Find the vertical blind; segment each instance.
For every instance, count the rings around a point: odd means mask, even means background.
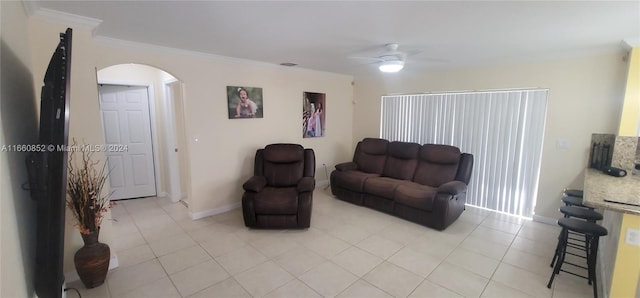
[[[517,90],[404,95],[382,96],[380,137],[392,141],[403,141],[424,144],[428,143],[452,145],[474,155],[474,168],[467,194],[467,204],[525,217],[532,217],[536,200],[546,112],[548,89],[532,89],[530,90]]]

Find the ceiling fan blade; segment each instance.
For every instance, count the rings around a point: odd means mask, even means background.
[[[403,53],[408,57],[417,55],[423,52],[423,50],[417,49],[410,49],[412,50],[408,50]]]
[[[415,58],[411,60],[413,60],[429,62],[436,63],[448,63],[452,61],[448,59],[437,58],[431,57],[425,57],[423,58]]]
[[[411,58],[405,63],[422,67],[436,66],[439,65],[443,65],[447,64],[451,62],[452,61],[447,59],[429,58]]]
[[[384,61],[384,60],[378,57],[374,57],[356,56],[352,56],[348,58],[350,59],[363,61],[363,63],[367,63],[380,62]]]

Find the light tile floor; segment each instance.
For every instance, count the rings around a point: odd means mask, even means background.
[[[88,290],[77,280],[67,286],[78,288],[84,297],[364,297],[592,297],[592,289],[585,280],[566,274],[558,275],[551,290],[546,287],[551,270],[549,264],[553,254],[559,229],[554,226],[519,219],[475,208],[469,207],[456,222],[444,231],[437,231],[382,213],[334,199],[328,189],[317,189],[315,193],[311,228],[307,230],[251,230],[244,226],[240,209],[194,221],[188,218],[186,206],[156,197],[117,202],[112,211],[115,239],[111,247],[118,257],[120,266],[109,272],[105,285]],[[71,290],[67,297],[76,297]]]

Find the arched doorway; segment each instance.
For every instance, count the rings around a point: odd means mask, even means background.
[[[106,152],[110,174],[110,181],[114,199],[127,199],[152,196],[167,197],[176,202],[181,200],[187,202],[188,187],[187,154],[185,133],[183,84],[177,78],[165,71],[154,67],[140,64],[118,64],[98,70],[97,75],[102,123],[105,134],[105,143],[108,147],[112,142],[119,142],[113,148],[123,149]]]

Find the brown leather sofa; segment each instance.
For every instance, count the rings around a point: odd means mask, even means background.
[[[313,149],[304,149],[300,144],[272,144],[257,150],[254,163],[254,175],[243,184],[244,193],[242,200],[243,217],[246,226],[253,228],[308,228],[310,224],[312,205],[312,197],[315,186],[315,157]]]
[[[362,205],[440,230],[445,229],[459,217],[464,209],[467,188],[473,168],[473,155],[460,152],[459,148],[446,145],[427,144],[423,145],[405,142],[390,142],[384,139],[366,138],[357,144],[352,162],[337,164],[330,177],[332,193],[338,198],[358,205]]]

